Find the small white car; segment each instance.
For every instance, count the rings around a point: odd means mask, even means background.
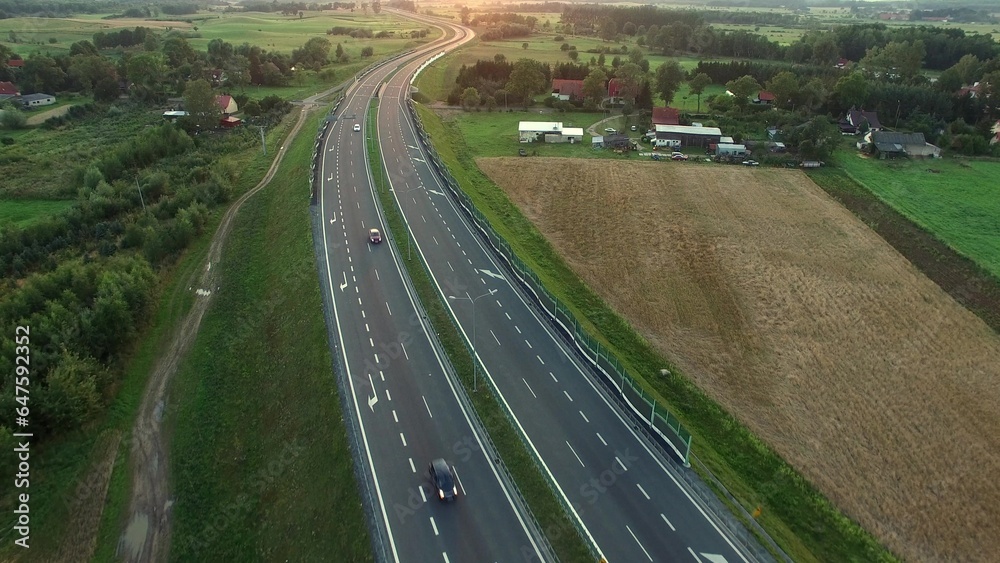
[[[374,244],[378,244],[382,242],[382,237],[379,230],[375,228],[371,228],[369,232],[369,238],[370,242]]]
[[[361,125],[359,124],[355,124],[353,127],[353,131],[357,132],[361,131]]]
[[[607,134],[615,134],[616,132],[617,131],[613,128],[607,128],[603,131]]]

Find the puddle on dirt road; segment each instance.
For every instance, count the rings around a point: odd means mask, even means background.
[[[119,543],[118,552],[118,556],[125,556],[126,559],[132,560],[140,554],[146,541],[149,528],[149,516],[143,513],[134,515]]]

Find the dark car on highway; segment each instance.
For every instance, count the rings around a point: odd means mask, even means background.
[[[428,469],[429,475],[436,494],[440,501],[449,501],[457,499],[457,486],[450,467],[444,459],[439,458],[434,460],[429,464]]]

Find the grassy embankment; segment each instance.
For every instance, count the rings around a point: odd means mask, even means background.
[[[549,289],[571,308],[588,330],[614,351],[633,374],[645,378],[645,387],[678,416],[694,437],[693,452],[749,511],[761,504],[763,511],[758,521],[795,561],[891,561],[892,557],[869,534],[843,515],[787,464],[684,377],[655,378],[661,367],[671,364],[658,354],[621,318],[578,278],[533,226],[497,187],[477,169],[474,160],[482,147],[469,145],[460,128],[443,121],[431,111],[421,107],[420,113],[438,151],[462,186],[522,259],[532,267]]]
[[[546,534],[557,556],[563,561],[586,561],[592,558],[586,545],[573,524],[499,404],[491,393],[473,393],[473,366],[469,351],[446,309],[427,272],[419,259],[404,262],[409,276],[446,352],[451,363],[484,426],[539,524]],[[394,244],[404,244],[408,236],[397,206],[386,186],[382,186],[379,195],[389,229],[398,235],[393,238]],[[376,171],[381,165],[381,156],[377,143],[370,143],[368,147],[369,164]],[[369,123],[375,123],[374,107],[370,112]],[[381,175],[375,174],[375,183],[381,182]]]
[[[205,316],[196,343],[178,373],[171,397],[176,414],[171,447],[171,461],[176,499],[172,559],[178,561],[322,560],[334,553],[345,561],[371,560],[369,536],[355,480],[327,341],[309,221],[309,165],[318,118],[312,118],[288,148],[283,163],[270,185],[243,206],[222,259],[222,286]]]
[[[7,224],[12,224],[23,227],[32,223],[44,217],[58,213],[72,207],[74,201],[60,200],[44,200],[26,199],[24,200],[0,200],[0,226]]]

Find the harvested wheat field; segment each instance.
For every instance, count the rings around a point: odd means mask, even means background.
[[[921,274],[883,240],[798,171],[746,169],[712,165],[543,158],[487,158],[477,162],[549,240],[577,274],[693,380],[796,467],[829,498],[895,552],[910,561],[996,561],[1000,523],[1000,337]]]

